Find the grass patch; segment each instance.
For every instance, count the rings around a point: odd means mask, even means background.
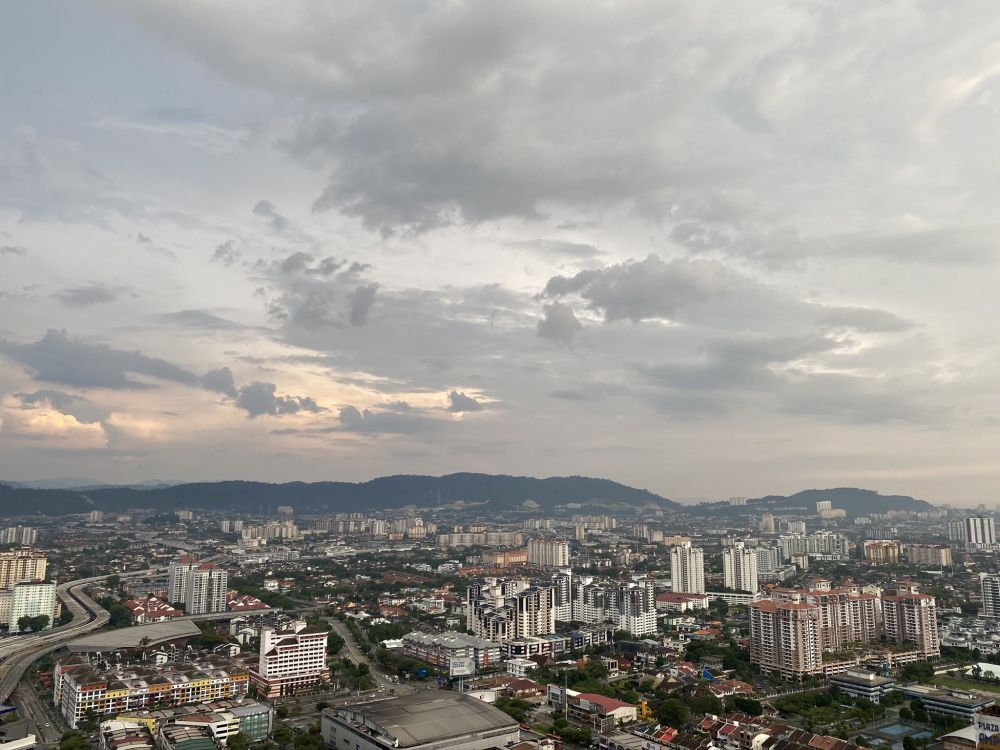
[[[975,681],[952,677],[936,676],[933,680],[935,684],[941,687],[947,687],[965,690],[977,690],[995,693],[1000,693],[1000,684]]]

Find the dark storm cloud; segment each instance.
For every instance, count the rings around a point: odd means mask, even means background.
[[[240,388],[236,396],[236,404],[247,411],[248,418],[253,419],[259,416],[269,415],[276,416],[294,414],[301,412],[317,413],[323,410],[311,397],[284,396],[276,394],[276,384],[257,381]]]
[[[484,405],[475,399],[462,392],[452,391],[448,394],[449,404],[447,411],[457,413],[479,411],[484,409]]]
[[[570,306],[558,302],[554,302],[543,307],[543,318],[538,322],[537,332],[540,337],[555,343],[567,345],[571,343],[574,337],[583,327]]]
[[[113,348],[105,344],[92,344],[70,337],[65,330],[49,330],[39,341],[27,344],[16,343],[7,339],[0,339],[0,354],[25,366],[33,375],[35,379],[84,388],[90,387],[120,389],[133,389],[150,387],[149,385],[132,377],[137,375],[189,385],[197,383],[197,377],[192,373],[165,360],[144,355],[137,351],[127,351]]]
[[[87,285],[65,289],[56,293],[56,297],[67,307],[81,307],[98,304],[110,303],[125,295],[136,296],[123,287],[111,287],[101,283],[94,283]]]

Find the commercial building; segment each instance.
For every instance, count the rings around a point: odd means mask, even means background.
[[[0,724],[0,750],[33,750],[36,745],[36,735],[32,733],[27,720],[22,719],[17,721],[13,721]]]
[[[906,544],[905,549],[907,560],[911,565],[931,567],[940,569],[953,566],[952,550],[948,545],[922,544]]]
[[[42,580],[46,579],[47,558],[44,553],[34,551],[29,546],[0,553],[0,590],[11,590],[19,582]]]
[[[560,568],[569,566],[569,545],[568,541],[544,538],[529,539],[527,550],[529,564],[547,567],[555,567]]]
[[[704,556],[702,548],[694,547],[689,541],[672,547],[670,552],[672,589],[674,592],[691,593],[705,593],[704,570]]]
[[[178,706],[125,712],[117,716],[118,720],[144,724],[155,735],[161,727],[175,724],[183,726],[207,726],[214,738],[219,739],[238,732],[251,742],[264,741],[272,730],[273,709],[269,705],[249,700],[236,700],[226,699],[203,704]]]
[[[260,697],[273,698],[291,695],[317,688],[322,683],[330,680],[330,671],[326,664],[328,632],[322,628],[310,627],[303,621],[296,621],[288,630],[262,629],[260,639],[260,655],[256,669],[250,670],[250,679]]]
[[[723,582],[726,588],[738,591],[753,592],[758,589],[758,574],[757,553],[754,549],[746,547],[741,541],[732,546],[724,548],[722,553],[723,567]]]
[[[515,638],[542,635],[555,632],[556,614],[556,587],[548,582],[534,583],[526,579],[512,579],[488,577],[472,584],[467,588],[466,603],[466,626],[475,636],[498,643]]]
[[[15,584],[12,589],[9,622],[9,631],[14,632],[20,630],[20,618],[48,617],[47,623],[43,629],[48,629],[54,626],[57,605],[56,584],[51,581],[29,581]]]
[[[114,714],[160,706],[202,703],[228,698],[246,697],[250,674],[240,664],[217,658],[208,660],[148,667],[125,668],[108,671],[96,671],[85,658],[70,656],[56,664],[53,671],[53,701],[69,726],[75,728],[78,722],[90,713],[99,715]]]
[[[895,689],[896,682],[893,678],[862,670],[850,669],[842,673],[830,675],[829,680],[831,685],[856,698],[863,698],[878,704],[885,695]]]
[[[521,658],[539,655],[554,657],[566,652],[583,650],[590,646],[601,646],[613,643],[613,628],[607,625],[576,629],[566,633],[557,633],[540,636],[518,638],[502,642],[501,647],[504,658]]]
[[[465,660],[475,665],[475,670],[480,671],[499,665],[501,661],[501,646],[497,643],[462,633],[452,632],[436,634],[428,634],[420,632],[412,632],[402,637],[404,656],[426,662],[440,669],[448,670],[455,660]]]
[[[520,740],[518,722],[498,709],[481,700],[449,691],[431,691],[360,705],[324,709],[321,721],[321,734],[329,750],[483,750],[508,746]]]

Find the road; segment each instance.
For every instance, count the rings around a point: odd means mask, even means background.
[[[405,684],[397,683],[371,662],[358,645],[347,625],[335,618],[326,618],[336,632],[345,642],[345,649],[350,659],[357,664],[367,664],[372,678],[380,688],[384,687],[387,691],[394,690],[400,695],[416,691],[416,688]]]

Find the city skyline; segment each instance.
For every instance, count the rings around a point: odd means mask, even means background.
[[[815,487],[856,486],[962,506],[998,505],[1000,406],[997,389],[995,185],[989,159],[997,118],[997,9],[903,4],[839,11],[831,7],[631,4],[625,8],[549,4],[365,6],[300,2],[255,5],[112,1],[78,4],[40,2],[7,7],[0,29],[4,108],[0,115],[0,481],[77,476],[122,483],[146,480],[363,480],[390,474],[486,473],[602,476],[675,499],[784,494]]]

